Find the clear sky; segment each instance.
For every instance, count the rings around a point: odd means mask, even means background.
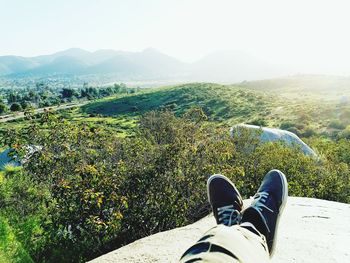
[[[184,61],[193,61],[208,53],[219,50],[236,50],[243,51],[271,62],[309,66],[321,69],[326,72],[337,73],[350,72],[350,1],[346,0],[224,0],[0,0],[0,55],[10,54],[28,56],[50,53],[73,47],[78,47],[92,51],[99,49],[108,49],[138,51],[152,47]]]

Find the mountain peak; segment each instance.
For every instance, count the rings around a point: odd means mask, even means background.
[[[114,74],[118,79],[122,78],[126,79],[133,78],[162,78],[175,75],[183,71],[184,64],[176,59],[168,56],[153,48],[148,48],[139,52],[118,51],[109,49],[103,49],[92,52],[78,48],[70,48],[53,54],[21,59],[15,57],[5,58],[0,56],[0,75],[17,76],[41,76],[66,74],[75,75],[104,74]]]
[[[71,56],[75,57],[80,56],[84,56],[92,53],[88,51],[80,48],[70,48],[68,49],[54,53],[53,56]]]

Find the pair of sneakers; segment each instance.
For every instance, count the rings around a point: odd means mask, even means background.
[[[264,178],[256,194],[254,195],[252,204],[243,211],[243,203],[242,198],[239,192],[232,182],[225,176],[217,174],[213,175],[208,179],[207,184],[208,200],[212,207],[214,216],[216,220],[217,224],[223,224],[227,226],[231,226],[236,224],[251,223],[261,234],[265,236],[270,255],[271,257],[273,253],[275,245],[275,239],[280,216],[286,204],[288,193],[288,187],[286,178],[284,174],[278,170],[271,170]]]

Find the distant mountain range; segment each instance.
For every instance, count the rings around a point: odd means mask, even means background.
[[[110,50],[100,50],[92,52],[77,48],[73,48],[67,50],[48,55],[32,57],[8,56],[0,56],[0,76],[5,77],[35,77],[69,75],[75,76],[92,75],[112,75],[121,80],[171,79],[197,81],[230,82],[276,77],[281,76],[288,73],[288,71],[268,64],[253,57],[239,52],[226,51],[213,53],[193,63],[185,63],[151,48],[146,49],[141,52],[130,52]]]

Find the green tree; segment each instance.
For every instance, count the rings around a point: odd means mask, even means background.
[[[17,93],[11,92],[8,96],[8,102],[11,103],[17,102],[21,100],[21,96]]]
[[[18,103],[14,103],[10,106],[10,110],[14,112],[16,111],[20,111],[22,109],[20,104]]]
[[[74,89],[68,88],[63,88],[61,92],[62,96],[62,98],[71,98],[76,95],[76,93]]]

